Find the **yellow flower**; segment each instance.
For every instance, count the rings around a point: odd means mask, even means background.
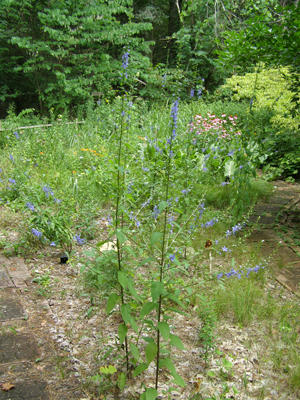
[[[39,153],[43,155],[45,153],[41,152]]]
[[[74,170],[71,172],[76,173],[76,171]]]

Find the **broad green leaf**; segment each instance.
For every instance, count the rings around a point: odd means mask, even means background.
[[[182,387],[186,386],[186,385],[183,379],[178,375],[172,362],[169,358],[167,358],[162,360],[161,365],[166,367],[170,372],[174,379],[174,382],[180,386]]]
[[[141,301],[141,297],[138,294],[133,285],[133,281],[131,277],[129,277],[128,276],[127,281],[128,288],[130,292],[136,300]]]
[[[231,370],[233,368],[233,364],[228,360],[224,357],[223,360],[223,365],[226,370]]]
[[[131,343],[130,342],[130,347],[133,357],[138,361],[140,358],[141,357],[137,346],[135,344]]]
[[[180,338],[176,335],[170,334],[169,338],[171,342],[171,344],[175,346],[176,347],[181,350],[185,350],[185,349]]]
[[[224,176],[227,176],[232,177],[234,173],[235,169],[235,164],[233,160],[230,160],[226,161],[226,162],[224,166],[225,167],[224,172]]]
[[[109,297],[107,303],[107,314],[109,314],[115,306],[119,298],[119,297],[116,293],[112,293]]]
[[[177,266],[181,267],[181,264],[177,258],[175,256],[174,262]]]
[[[159,368],[160,366],[160,368],[165,366],[171,373],[175,373],[176,371],[175,367],[170,359],[171,358],[167,358],[163,359],[160,359]]]
[[[184,304],[174,295],[172,294],[170,294],[166,297],[172,300],[182,307],[183,308],[185,309],[186,308]]]
[[[118,169],[121,175],[122,174],[124,173],[124,167],[120,166],[118,166]]]
[[[121,372],[118,377],[118,387],[121,391],[125,386],[126,382],[126,374],[123,372]]]
[[[145,350],[146,359],[148,364],[150,364],[156,356],[157,354],[158,348],[156,344],[157,343],[151,342],[153,343],[149,343],[146,347]]]
[[[154,308],[157,308],[158,304],[156,303],[150,302],[148,302],[144,304],[140,313],[139,319],[141,319],[145,316],[149,314]]]
[[[153,302],[160,296],[163,291],[164,287],[163,282],[156,281],[152,281],[151,286],[151,294]]]
[[[142,339],[149,343],[154,342],[154,339],[151,337],[142,337]]]
[[[80,274],[82,274],[87,267],[87,265],[82,265],[80,268]]]
[[[145,259],[139,263],[139,266],[141,266],[149,262],[154,261],[155,261],[155,258],[153,257],[149,257]]]
[[[151,246],[153,246],[156,242],[160,240],[160,238],[164,235],[160,232],[153,232],[151,236],[150,241]]]
[[[128,283],[127,277],[125,271],[118,271],[118,280],[121,286],[125,289],[127,287]]]
[[[129,323],[129,320],[131,316],[131,308],[129,304],[122,304],[121,307],[121,314],[123,319],[126,324]]]
[[[181,376],[176,372],[175,373],[171,373],[172,377],[173,375],[174,380],[171,382],[173,382],[180,386],[181,387],[185,387],[186,385],[186,384]]]
[[[127,334],[128,329],[126,325],[124,324],[120,324],[118,328],[118,332],[119,338],[121,344],[123,343]]]
[[[165,341],[168,341],[170,334],[170,328],[167,322],[158,322],[158,328],[160,333],[163,337]]]
[[[167,206],[169,204],[165,201],[161,201],[159,204],[159,210],[160,214]]]
[[[117,238],[119,241],[120,245],[122,245],[127,239],[125,235],[122,231],[121,229],[116,229],[116,234]]]
[[[138,334],[139,332],[138,326],[136,322],[132,316],[130,316],[128,320],[128,322],[136,333]]]
[[[144,371],[148,368],[148,364],[144,363],[141,363],[135,370],[132,376],[133,377],[137,376],[138,375]]]
[[[178,308],[171,307],[167,309],[174,312],[175,312],[179,314],[180,314],[184,315],[188,317],[188,314],[182,311],[177,309]]]
[[[105,367],[107,366],[100,367],[100,373],[109,374],[115,374],[113,373],[117,372],[117,370],[114,366],[110,365],[109,366]]]
[[[146,393],[146,400],[155,400],[157,398],[158,394],[157,390],[153,388],[148,388],[145,393]]]
[[[130,246],[125,245],[124,247],[123,245],[123,250],[127,251],[127,252],[133,256],[135,258],[137,258],[137,256],[133,250]]]

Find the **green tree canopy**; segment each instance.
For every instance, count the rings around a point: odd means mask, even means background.
[[[30,92],[38,98],[40,109],[47,107],[65,108],[84,103],[91,95],[91,91],[108,90],[120,75],[121,57],[125,51],[122,47],[130,47],[132,60],[142,64],[149,59],[143,57],[148,49],[148,45],[139,34],[152,28],[151,24],[143,22],[137,23],[133,22],[132,0],[44,0],[40,1],[32,0],[2,0],[0,10],[2,17],[0,23],[0,51],[2,56],[6,55],[7,63],[1,63],[0,75],[2,100]]]

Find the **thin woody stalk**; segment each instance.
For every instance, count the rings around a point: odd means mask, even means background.
[[[171,159],[173,155],[172,149],[173,139],[175,138],[175,134],[177,125],[178,101],[176,99],[172,108],[171,116],[173,120],[172,125],[172,130],[170,138],[168,141],[169,145],[169,155],[167,161],[166,169],[167,173],[166,179],[165,202],[168,203],[169,189],[170,179],[171,163]],[[166,238],[167,218],[169,208],[167,204],[165,209],[164,218],[164,225],[162,247],[161,253],[160,272],[160,282],[163,282],[164,275],[165,257]],[[157,329],[157,350],[156,369],[156,373],[155,388],[158,388],[159,367],[160,355],[160,336],[159,329]],[[158,313],[157,320],[159,324],[162,312],[162,294],[160,294],[158,304]]]

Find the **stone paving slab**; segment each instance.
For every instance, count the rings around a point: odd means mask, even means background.
[[[276,215],[271,215],[273,216],[261,216],[259,223],[262,225],[270,225],[272,226],[274,224],[277,217]]]
[[[0,254],[0,288],[15,287],[19,288],[29,286],[33,284],[31,276],[25,264],[23,259],[19,257],[14,257],[8,258]]]
[[[282,194],[281,192],[280,196],[276,196],[272,197],[272,204],[274,204],[279,205],[277,204],[284,205],[286,204],[293,199],[293,197],[291,196],[284,196],[283,192]]]
[[[295,264],[289,268],[285,268],[276,275],[276,280],[286,287],[291,291],[299,296],[300,296],[300,288],[299,284],[300,280],[300,261],[299,263]]]
[[[22,305],[18,300],[13,298],[3,297],[4,298],[0,298],[0,321],[5,321],[15,319],[23,319],[26,317],[26,313]]]
[[[8,334],[0,335],[0,364],[19,362],[25,360],[35,361],[40,355],[36,341],[33,335],[24,335],[20,334],[16,335]]]
[[[9,288],[14,287],[14,285],[12,281],[8,275],[6,270],[5,270],[3,266],[0,265],[0,289],[3,288]]]
[[[283,247],[279,247],[277,252],[276,255],[276,256],[281,258],[283,262],[288,263],[295,263],[300,261],[300,259],[296,253],[291,249],[285,246],[281,246]]]
[[[47,390],[47,383],[42,381],[41,382],[37,381],[33,381],[27,380],[29,381],[16,382],[12,382],[16,387],[6,392],[0,390],[0,400],[48,400],[49,398]],[[63,400],[65,399],[60,399]]]
[[[252,242],[268,241],[274,241],[279,242],[280,239],[272,229],[263,229],[261,230],[253,230],[250,237],[247,239]]]

